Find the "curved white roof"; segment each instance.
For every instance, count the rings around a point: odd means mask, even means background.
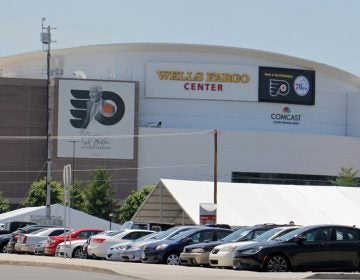
[[[289,64],[314,70],[330,76],[336,78],[360,88],[360,77],[348,72],[328,65],[313,61],[286,55],[264,51],[242,48],[220,46],[208,45],[186,44],[162,43],[121,43],[119,44],[96,45],[52,50],[52,54],[57,56],[78,55],[114,52],[141,52],[145,51],[164,52],[194,52],[227,55],[236,55],[246,57],[251,57]],[[46,57],[46,53],[41,51],[15,55],[0,58],[0,65],[9,65],[29,61],[42,59]]]

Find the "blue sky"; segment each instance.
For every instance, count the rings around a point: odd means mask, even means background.
[[[130,42],[157,42],[203,44],[239,47],[275,52],[312,60],[339,68],[360,76],[360,0],[206,0],[72,0],[0,0],[1,37],[0,57],[16,54],[36,51],[41,49],[40,36],[42,16],[46,17],[46,24],[57,28],[53,33],[53,39],[58,41],[51,46],[56,49],[89,45]]]

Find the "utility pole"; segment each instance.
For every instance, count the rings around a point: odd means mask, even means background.
[[[51,28],[49,24],[46,28],[44,25],[46,19],[44,16],[42,19],[42,31],[40,35],[40,38],[43,45],[43,51],[46,47],[47,55],[47,113],[47,166],[46,185],[47,189],[46,196],[46,216],[50,221],[51,213],[51,209],[50,205],[51,201],[51,186],[50,188],[51,176],[52,140],[51,138],[52,134],[51,128],[52,130],[51,122],[52,118],[51,116],[52,114],[50,98],[50,60],[51,56],[50,51],[50,46],[53,41],[51,39],[51,30],[57,28]]]
[[[218,149],[217,144],[218,132],[215,128],[214,133],[214,204],[217,204],[217,159]]]
[[[75,154],[75,146],[77,142],[81,142],[78,140],[69,140],[73,145],[72,163],[72,184],[74,187],[75,183],[75,157],[76,159]]]

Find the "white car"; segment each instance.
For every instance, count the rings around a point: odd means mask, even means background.
[[[209,258],[210,265],[213,267],[233,268],[233,254],[236,249],[243,246],[246,246],[253,243],[266,241],[270,240],[274,240],[274,239],[294,230],[300,228],[297,226],[289,226],[285,227],[277,227],[269,230],[260,235],[254,239],[250,241],[227,243],[220,245],[216,246],[210,253]]]
[[[40,241],[46,240],[51,236],[56,236],[60,235],[64,233],[64,228],[48,228],[29,234],[24,234],[20,236],[15,245],[15,250],[24,253],[29,253],[33,254],[36,246]]]
[[[87,257],[87,253],[83,252],[82,247],[87,241],[88,240],[75,240],[70,242],[71,241],[62,242],[58,245],[56,249],[55,256],[60,257],[75,258],[86,259]]]
[[[141,230],[129,229],[131,230],[126,230],[112,236],[104,235],[97,235],[90,238],[89,244],[87,248],[87,252],[89,256],[99,258],[105,258],[107,251],[111,246],[123,241],[124,242],[137,239],[141,237],[149,234],[155,232],[148,230]]]

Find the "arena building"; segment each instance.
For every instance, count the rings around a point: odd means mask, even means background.
[[[229,47],[175,44],[131,43],[52,50],[50,67],[51,83],[48,97],[47,90],[46,52],[38,52],[0,58],[1,140],[0,188],[13,205],[21,202],[33,181],[46,176],[47,144],[47,125],[52,133],[49,138],[52,154],[52,177],[60,181],[64,164],[75,165],[75,177],[86,182],[97,167],[104,167],[110,171],[117,198],[123,199],[133,190],[140,189],[143,185],[156,184],[162,178],[187,180],[210,181],[215,177],[221,182],[248,182],[285,184],[330,185],[329,181],[339,174],[341,167],[352,167],[356,170],[360,169],[360,77],[321,63],[269,52]],[[214,157],[217,163],[215,172]]]

